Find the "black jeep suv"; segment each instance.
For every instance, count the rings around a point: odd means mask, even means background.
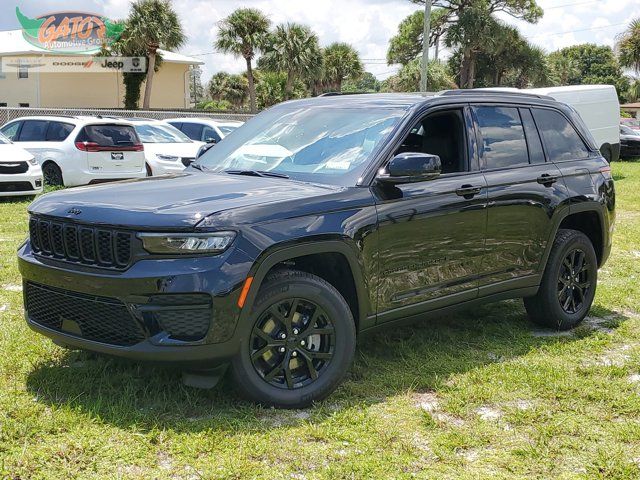
[[[352,362],[358,333],[482,302],[522,297],[532,321],[558,330],[574,327],[586,316],[595,295],[598,269],[609,256],[614,220],[614,185],[609,167],[574,109],[543,96],[470,90],[424,96],[413,94],[330,96],[284,103],[259,114],[207,152],[183,173],[100,186],[77,188],[45,195],[30,206],[30,237],[18,251],[27,320],[31,328],[65,345],[140,360],[167,361],[199,368],[228,363],[241,391],[253,401],[284,407],[300,407],[326,396],[338,386]]]

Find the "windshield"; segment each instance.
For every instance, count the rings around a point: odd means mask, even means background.
[[[370,160],[374,151],[391,131],[405,112],[401,110],[324,107],[299,107],[287,106],[270,109],[249,120],[232,135],[225,138],[201,157],[197,163],[209,170],[218,172],[232,170],[248,170],[284,174],[296,180],[347,186],[354,186]]]
[[[10,144],[11,142],[6,136],[1,133],[0,134],[0,144]]]
[[[150,124],[136,124],[135,127],[137,133],[143,144],[144,143],[192,143],[192,140],[184,134],[181,131],[170,125]]]
[[[239,126],[240,125],[218,125],[218,128],[223,135],[225,136],[231,133],[236,130]]]

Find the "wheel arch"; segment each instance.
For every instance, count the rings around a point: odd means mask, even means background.
[[[276,246],[260,256],[251,269],[248,276],[253,278],[240,315],[240,322],[249,315],[260,288],[268,274],[275,269],[282,267],[297,269],[315,274],[332,284],[343,296],[349,305],[354,317],[358,332],[365,324],[367,314],[371,311],[368,293],[361,266],[354,248],[342,240],[322,240],[293,245]],[[345,260],[338,267],[336,272],[331,272],[333,266],[341,260]],[[321,258],[324,262],[312,264]]]
[[[64,171],[59,162],[54,159],[50,158],[45,158],[41,163],[41,167],[43,171],[43,178],[44,176],[44,170],[47,165],[52,164],[56,166],[59,170],[62,177],[63,185],[65,185],[65,176]]]

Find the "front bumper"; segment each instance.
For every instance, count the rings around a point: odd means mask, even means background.
[[[40,194],[43,190],[43,179],[42,172],[39,166],[34,167],[32,165],[27,172],[18,174],[4,174],[0,175],[0,196],[28,196]]]
[[[23,280],[26,321],[32,329],[60,343],[87,350],[137,360],[208,366],[226,361],[236,353],[242,334],[235,329],[240,311],[237,305],[243,275],[237,265],[231,276],[228,261],[237,262],[242,252],[232,251],[216,257],[182,258],[140,260],[124,271],[116,272],[74,265],[41,257],[33,253],[28,242],[18,250],[18,261]],[[196,338],[182,338],[172,333],[177,324],[184,330],[184,322],[206,311],[209,319],[204,336]],[[203,311],[204,305],[175,305],[173,298],[206,297],[208,309]],[[33,289],[52,295],[34,300]],[[118,330],[123,331],[121,342]],[[135,330],[135,335],[124,335]]]

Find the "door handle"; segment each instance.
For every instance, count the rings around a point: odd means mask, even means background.
[[[469,184],[465,184],[456,190],[456,194],[465,198],[470,199],[481,192],[482,187],[478,186],[474,186]]]
[[[543,174],[537,178],[537,183],[547,186],[550,186],[558,180],[558,175],[546,174],[547,173]]]

